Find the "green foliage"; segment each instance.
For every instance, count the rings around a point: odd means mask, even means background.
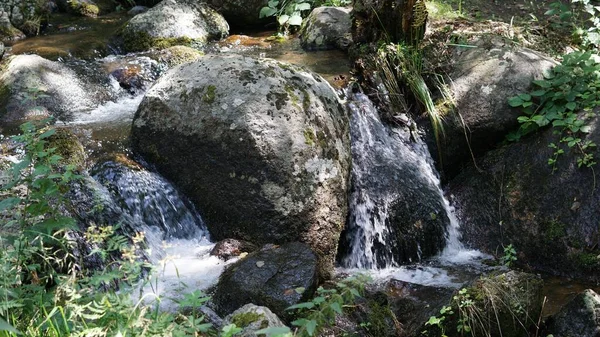
[[[1,193],[5,197],[0,204],[0,213],[9,220],[0,225],[0,337],[21,336],[197,336],[215,332],[196,308],[208,299],[199,290],[187,295],[180,301],[180,305],[193,307],[189,315],[165,313],[157,311],[159,299],[146,305],[147,297],[133,303],[132,293],[151,278],[150,267],[140,255],[144,241],[142,232],[128,238],[117,234],[117,227],[90,224],[84,233],[79,232],[73,219],[63,214],[69,205],[63,196],[69,188],[69,183],[78,178],[72,167],[63,165],[63,160],[49,144],[48,140],[56,130],[43,124],[26,123],[21,128],[23,134],[13,137],[24,149],[19,162],[12,165],[12,180],[2,187]],[[92,249],[86,257],[73,252],[80,252],[77,237],[83,238]],[[89,268],[80,261],[84,259],[98,261],[98,268]],[[230,326],[225,332],[231,336],[238,331]]]
[[[332,325],[335,321],[335,316],[343,314],[343,309],[353,304],[358,296],[360,297],[365,285],[369,280],[368,276],[362,275],[347,278],[335,284],[335,288],[327,289],[320,287],[317,290],[317,296],[308,302],[298,303],[287,308],[287,310],[297,310],[296,315],[299,317],[291,323],[297,327],[292,335],[290,328],[269,328],[260,330],[256,332],[257,334],[264,333],[271,337],[306,336],[316,336],[324,326]],[[303,292],[305,289],[298,288],[297,292]]]
[[[593,0],[571,0],[571,4],[569,5],[559,1],[551,3],[550,8],[545,14],[554,20],[553,25],[560,30],[570,31],[577,41],[583,48],[591,50],[600,46],[600,6],[595,5]]]
[[[287,34],[291,27],[297,27],[301,26],[303,19],[310,11],[316,3],[316,0],[270,0],[267,6],[263,7],[259,13],[260,18],[271,17],[275,17],[282,31]]]
[[[543,127],[550,125],[560,137],[559,143],[550,143],[549,147],[553,149],[552,157],[547,160],[555,172],[558,158],[565,153],[563,144],[577,152],[577,166],[591,168],[596,162],[592,151],[597,145],[589,140],[583,140],[585,134],[589,133],[590,129],[588,122],[595,114],[593,110],[600,102],[600,57],[592,52],[582,52],[576,51],[564,56],[562,63],[544,75],[544,79],[533,81],[534,89],[528,93],[523,93],[510,98],[507,102],[513,107],[520,108],[523,113],[518,119],[520,127],[517,131],[508,135],[509,140],[514,141]]]
[[[504,247],[503,254],[503,255],[501,259],[502,264],[508,267],[510,267],[512,263],[516,262],[517,260],[517,254],[516,250],[512,244],[507,245],[509,246]]]

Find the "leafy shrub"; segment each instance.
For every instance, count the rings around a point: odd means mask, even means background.
[[[594,108],[600,104],[600,57],[592,52],[575,51],[564,56],[562,63],[544,75],[544,79],[533,81],[534,90],[510,98],[508,102],[510,106],[520,108],[524,115],[517,117],[521,127],[515,132],[508,135],[508,140],[517,141],[522,137],[548,125],[552,126],[560,137],[559,144],[554,143],[548,144],[554,151],[552,157],[548,159],[548,163],[555,170],[558,157],[565,152],[561,144],[566,144],[568,148],[573,148],[578,152],[577,163],[578,167],[591,167],[597,163],[591,151],[597,145],[589,140],[583,140],[585,134],[589,133],[591,129],[587,122],[595,115]]]

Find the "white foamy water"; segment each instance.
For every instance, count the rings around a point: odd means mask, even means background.
[[[126,95],[121,97],[115,101],[109,101],[85,113],[79,113],[75,115],[72,121],[67,124],[83,125],[100,123],[104,123],[108,124],[118,122],[118,123],[125,122],[131,122],[135,113],[141,102],[144,96],[142,93],[138,95]]]

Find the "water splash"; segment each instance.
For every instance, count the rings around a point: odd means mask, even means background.
[[[350,197],[350,213],[347,234],[349,249],[340,264],[347,268],[395,270],[402,263],[418,262],[424,253],[421,247],[426,240],[412,242],[415,258],[408,261],[399,261],[397,257],[400,250],[408,248],[398,248],[398,236],[394,234],[390,216],[391,208],[403,202],[404,212],[415,212],[419,208],[430,211],[433,217],[441,217],[445,227],[440,231],[446,239],[435,252],[444,251],[436,258],[441,264],[456,263],[465,263],[483,256],[480,252],[466,249],[460,241],[459,223],[441,188],[441,183],[426,145],[418,139],[414,140],[410,132],[400,128],[391,129],[381,122],[378,112],[371,101],[364,94],[354,94],[349,105],[352,115],[351,131],[353,160],[352,177],[352,191]]]
[[[199,214],[190,202],[175,189],[168,181],[157,174],[140,167],[130,166],[110,161],[102,164],[93,169],[93,177],[104,186],[112,199],[131,221],[128,225],[132,230],[144,232],[148,251],[147,257],[157,268],[154,281],[141,290],[142,296],[150,294],[161,298],[160,307],[166,310],[176,307],[172,302],[183,293],[198,289],[206,289],[215,284],[226,265],[235,262],[235,259],[224,262],[214,256],[208,255],[214,246],[210,240],[208,232]]]

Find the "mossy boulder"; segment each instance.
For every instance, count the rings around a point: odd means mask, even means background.
[[[109,13],[115,10],[117,5],[117,2],[113,0],[58,0],[57,3],[59,9],[64,12],[73,14],[95,18],[99,15]]]
[[[160,63],[165,65],[170,68],[184,63],[195,61],[204,56],[204,53],[196,49],[190,47],[177,45],[172,47],[167,48],[150,55],[154,59]]]
[[[597,168],[578,167],[577,158],[581,155],[578,149],[564,146],[565,153],[558,158],[555,166],[548,164],[548,159],[553,157],[553,149],[548,147],[550,143],[560,144],[561,135],[556,135],[552,129],[544,129],[527,138],[490,152],[480,159],[477,167],[470,166],[449,182],[448,189],[454,199],[462,224],[463,239],[469,245],[489,253],[502,252],[502,247],[512,243],[518,254],[518,263],[525,267],[553,274],[581,278],[597,282],[600,278],[600,234],[598,206],[600,202],[600,186],[597,182]],[[590,121],[591,131],[581,139],[600,144],[600,121],[596,118]],[[598,159],[600,151],[596,148],[590,148],[588,152]]]
[[[350,14],[352,8],[334,7],[324,6],[315,8],[304,21],[300,33],[300,40],[303,48],[309,50],[319,50],[336,49],[347,50],[352,42],[351,31],[352,20]]]
[[[233,324],[242,329],[238,336],[243,337],[259,337],[254,331],[271,327],[285,327],[285,324],[268,308],[255,305],[250,303],[243,306],[227,316],[224,320],[223,325]]]
[[[225,315],[231,313],[238,308],[249,303],[265,306],[281,317],[285,317],[285,309],[294,304],[308,300],[316,288],[317,282],[317,257],[306,244],[294,242],[279,246],[273,245],[265,245],[258,251],[233,264],[222,274],[216,287],[213,298],[218,314]]]
[[[560,337],[595,337],[600,336],[600,295],[590,289],[588,289],[579,294],[568,303],[555,315],[549,321],[549,329],[553,336]]]
[[[339,237],[347,215],[347,182],[350,165],[350,147],[348,115],[333,88],[321,77],[300,67],[269,60],[233,55],[207,55],[196,61],[178,66],[165,73],[147,93],[134,117],[132,132],[133,150],[155,165],[163,175],[174,182],[195,204],[203,216],[214,240],[233,238],[261,244],[299,241],[306,242],[319,258],[321,276],[326,277],[332,272]]]
[[[152,49],[163,49],[177,45],[194,46],[200,46],[211,40],[218,40],[228,35],[229,25],[221,15],[206,4],[191,0],[165,0],[149,10],[133,17],[118,34],[126,51],[142,51]]]
[[[44,16],[48,11],[45,1],[33,0],[4,0],[0,2],[0,41],[6,41],[17,40],[25,37],[25,34],[29,35],[33,35],[37,34],[41,22],[40,17]]]
[[[62,163],[66,165],[71,165],[80,171],[84,169],[87,157],[83,146],[75,134],[67,128],[57,128],[55,134],[48,138],[48,146],[56,149],[54,153],[62,156]]]

